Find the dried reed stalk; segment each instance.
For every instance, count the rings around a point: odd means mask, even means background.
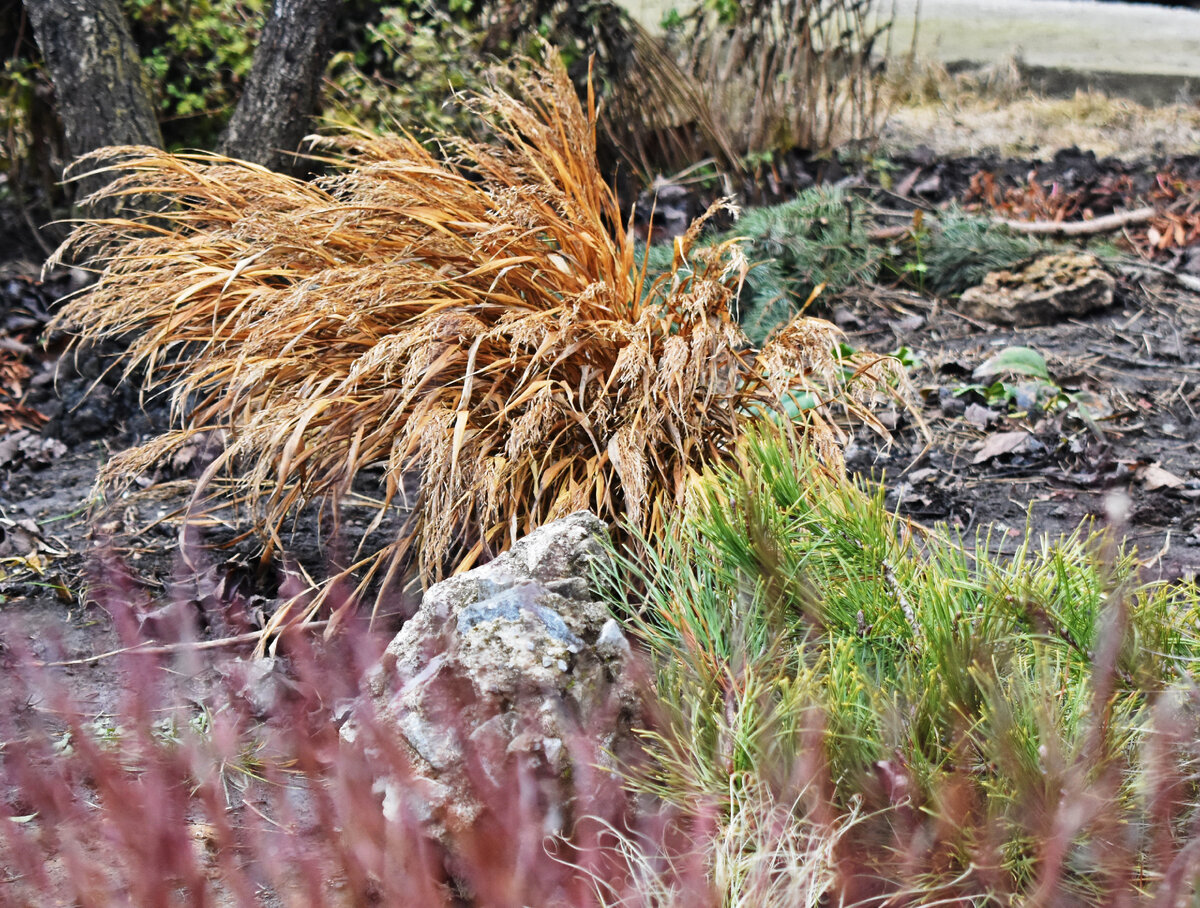
[[[212,495],[224,476],[226,493],[249,505],[267,551],[280,544],[286,519],[310,501],[336,506],[362,469],[383,465],[381,520],[411,470],[422,474],[421,490],[400,535],[380,551],[361,552],[341,577],[354,572],[362,587],[414,560],[427,581],[497,551],[543,522],[585,507],[654,538],[669,513],[683,505],[690,482],[706,464],[725,459],[747,420],[773,410],[792,392],[810,392],[861,412],[860,402],[845,392],[846,364],[831,355],[837,329],[825,321],[797,317],[758,350],[751,349],[729,311],[747,267],[735,243],[695,249],[701,221],[678,241],[673,270],[646,288],[618,207],[596,164],[594,103],[585,114],[560,63],[538,67],[518,98],[493,88],[471,102],[499,141],[446,140],[453,157],[444,161],[410,137],[341,136],[326,141],[337,172],[310,184],[230,159],[130,147],[99,151],[92,161],[120,174],[100,197],[161,195],[165,214],[84,222],[63,247],[103,261],[97,285],[65,306],[54,327],[74,329],[79,342],[131,335],[125,367],[144,367],[148,389],[169,388],[182,427],[113,458],[99,480],[105,486],[128,480],[203,430],[224,430],[227,449],[198,481],[196,496]],[[839,464],[838,430],[817,410],[801,430],[829,464]],[[863,364],[860,377],[882,378],[878,361]]]
[[[628,15],[615,13],[596,22],[590,43],[595,49],[595,61],[607,90],[600,107],[599,126],[602,134],[619,153],[623,161],[647,183],[664,172],[676,174],[694,167],[701,158],[711,159],[722,173],[737,173],[742,164],[735,142],[725,133],[729,125],[717,122],[705,87],[683,69],[659,36],[651,35]]]
[[[887,113],[877,75],[875,53],[892,22],[876,17],[876,0],[742,0],[728,22],[705,5],[693,13],[682,47],[682,65],[709,98],[717,126],[735,142],[738,153],[748,155],[797,148],[821,154],[844,142],[875,138]]]

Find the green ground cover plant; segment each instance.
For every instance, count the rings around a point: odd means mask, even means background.
[[[143,69],[157,103],[165,142],[174,147],[213,147],[232,111],[249,72],[265,8],[264,0],[190,0],[184,10],[164,0],[125,0],[123,6],[142,56]]]
[[[323,103],[325,120],[336,126],[351,126],[383,132],[435,130],[440,133],[461,132],[470,125],[461,107],[449,102],[454,93],[481,79],[484,62],[479,53],[482,33],[469,27],[469,22],[429,3],[407,3],[381,7],[376,21],[368,21],[357,44],[338,50],[330,59]]]
[[[1111,415],[1112,407],[1097,393],[1083,389],[1070,389],[1062,387],[1051,374],[1044,357],[1035,349],[1017,345],[1003,348],[978,366],[973,374],[974,382],[962,384],[955,389],[954,395],[975,394],[989,406],[1001,406],[1015,417],[1067,410],[1069,416],[1079,419],[1097,434],[1104,432],[1097,421]]]
[[[798,801],[792,835],[837,834],[845,847],[828,856],[825,897],[872,905],[902,896],[959,904],[996,905],[1037,896],[1042,904],[1104,904],[1117,893],[1151,893],[1186,860],[1178,834],[1198,817],[1193,773],[1199,716],[1191,670],[1199,651],[1200,589],[1139,581],[1134,557],[1085,532],[1057,541],[1025,537],[1006,555],[986,531],[970,553],[958,541],[919,531],[885,509],[881,494],[841,481],[776,434],[745,437],[737,464],[710,473],[690,515],[668,528],[648,565],[625,561],[639,585],[611,578],[616,608],[637,630],[658,669],[657,686],[672,733],[655,737],[660,763],[643,782],[664,798],[724,797],[733,817],[741,792],[772,792],[777,805]]]

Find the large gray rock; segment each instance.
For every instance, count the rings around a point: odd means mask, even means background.
[[[423,821],[430,833],[443,838],[470,827],[485,808],[504,808],[492,802],[514,791],[519,780],[525,799],[534,790],[545,834],[555,834],[571,821],[572,785],[585,770],[594,773],[596,760],[614,759],[637,750],[631,727],[639,722],[640,702],[630,671],[630,648],[620,628],[592,591],[592,569],[608,556],[603,545],[605,526],[590,512],[578,512],[535,531],[493,562],[430,587],[416,613],[393,640],[368,686],[378,728],[395,735],[409,756],[411,778],[384,780],[385,808],[405,811]],[[352,741],[358,732],[353,720],[342,731]]]

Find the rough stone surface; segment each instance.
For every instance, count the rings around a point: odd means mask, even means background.
[[[968,289],[961,297],[961,311],[970,317],[997,324],[1017,326],[1044,325],[1087,314],[1111,305],[1114,298],[1115,280],[1094,255],[1069,252],[1042,256],[1021,268],[989,273],[981,285]]]
[[[631,731],[641,708],[630,670],[631,650],[618,624],[592,592],[592,568],[608,556],[601,541],[607,529],[594,515],[581,511],[536,530],[489,564],[431,587],[414,615],[390,644],[368,687],[377,722],[399,739],[413,766],[413,779],[383,781],[385,804],[402,805],[439,837],[470,826],[489,802],[485,788],[502,794],[519,775],[523,791],[536,790],[546,834],[558,832],[570,819],[572,796],[570,779],[584,758],[592,770],[598,758],[634,753],[637,745]],[[352,741],[358,733],[353,719],[343,729],[343,738]]]

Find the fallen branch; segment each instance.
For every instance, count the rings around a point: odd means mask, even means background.
[[[1200,293],[1200,279],[1192,275],[1177,273],[1172,273],[1173,278],[1180,286],[1193,292]]]
[[[86,665],[122,655],[171,655],[179,653],[209,650],[259,641],[269,634],[278,632],[265,629],[206,641],[187,641],[170,644],[159,644],[149,641],[75,659],[48,662],[34,661],[34,665],[39,668],[66,667]],[[314,621],[303,626],[308,630],[318,629],[327,625],[328,621]]]
[[[1016,233],[1054,237],[1091,235],[1116,231],[1130,225],[1149,222],[1157,212],[1152,206],[1128,211],[1115,213],[1084,221],[1027,221],[1000,219],[993,221]],[[912,230],[910,225],[875,228],[868,233],[869,238],[876,241],[900,238]],[[926,214],[925,221],[936,220],[933,216]]]
[[[1090,235],[1115,231],[1130,225],[1144,223],[1152,219],[1156,213],[1156,209],[1152,207],[1144,207],[1135,210],[1115,213],[1084,221],[1034,221],[1002,220],[998,221],[1012,231],[1018,233],[1047,236],[1075,236]]]

